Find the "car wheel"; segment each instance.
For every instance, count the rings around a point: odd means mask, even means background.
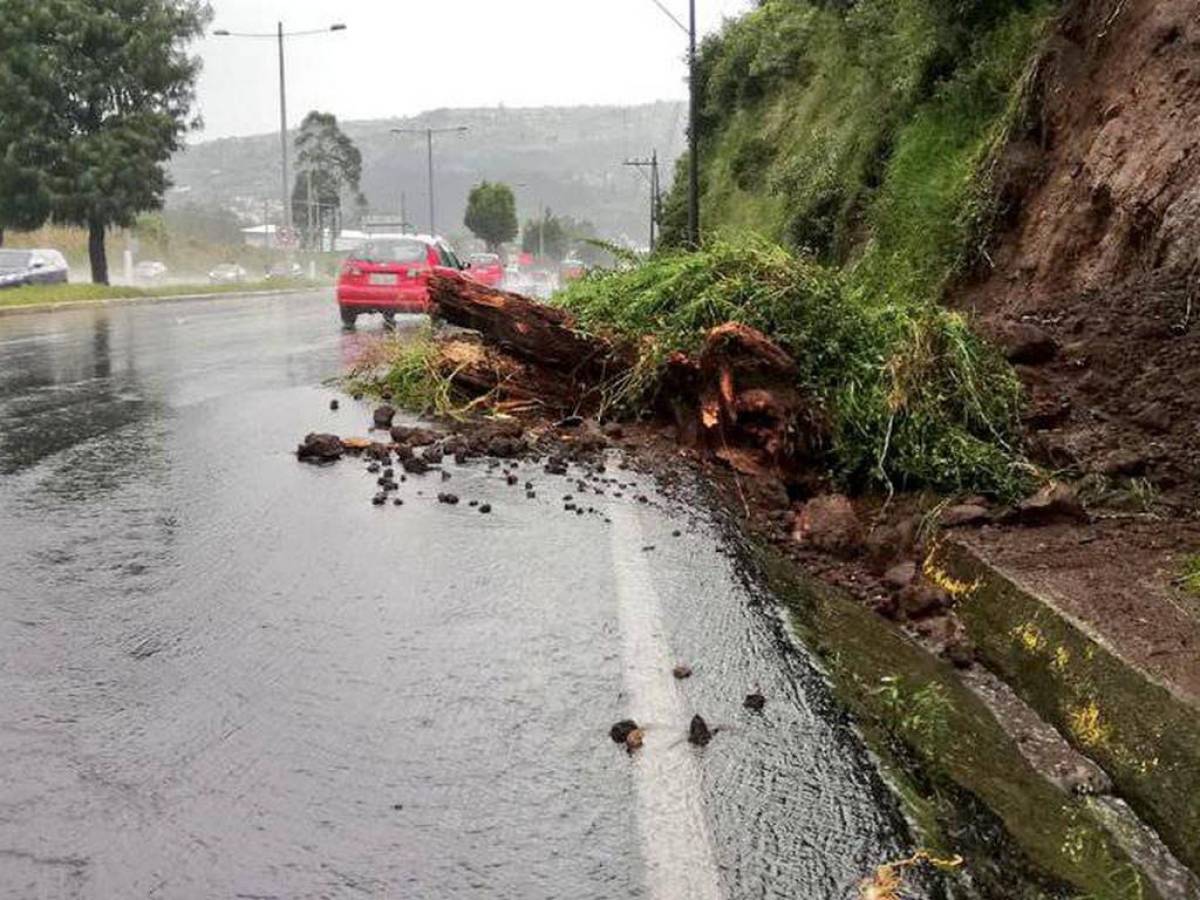
[[[355,328],[358,313],[353,311],[342,308],[341,313],[341,317],[344,329],[351,330]]]

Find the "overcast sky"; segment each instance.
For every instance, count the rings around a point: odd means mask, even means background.
[[[439,107],[629,104],[684,97],[686,35],[648,0],[325,0],[211,0],[216,15],[212,27],[234,31],[273,32],[280,17],[288,30],[305,30],[344,21],[347,31],[292,39],[287,44],[288,123],[294,128],[310,108],[333,112],[345,120],[413,114]],[[199,87],[199,109],[206,127],[190,141],[278,130],[278,66],[275,41],[209,36],[197,46],[205,64]],[[721,19],[747,9],[751,0],[698,0],[699,18],[705,32],[720,26]],[[686,22],[686,0],[661,0]]]

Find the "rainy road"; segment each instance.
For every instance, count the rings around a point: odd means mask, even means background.
[[[19,898],[653,898],[850,898],[862,873],[902,849],[905,830],[866,755],[833,710],[821,680],[799,653],[786,651],[770,606],[739,575],[702,510],[595,498],[611,521],[563,514],[564,482],[527,465],[520,475],[539,484],[532,501],[482,463],[449,468],[464,503],[451,509],[432,500],[442,482],[412,478],[401,488],[405,506],[371,507],[374,484],[355,460],[322,470],[296,464],[290,450],[311,429],[363,434],[368,410],[349,401],[332,413],[324,380],[337,374],[366,335],[340,333],[329,296],[307,296],[86,310],[0,319],[0,896]],[[608,725],[629,715],[646,724],[646,747],[632,759],[607,738]],[[682,740],[695,711],[723,729],[703,752]],[[761,716],[741,708],[743,695],[758,685],[770,700]],[[675,683],[669,668],[680,660],[695,666],[691,680]],[[468,497],[493,504],[491,517],[466,506]]]

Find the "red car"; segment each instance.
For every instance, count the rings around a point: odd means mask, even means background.
[[[492,287],[498,287],[504,279],[505,273],[503,264],[499,255],[492,253],[474,253],[469,258],[468,276],[482,284]]]
[[[465,268],[451,248],[441,239],[418,235],[374,236],[351,252],[343,265],[337,284],[337,298],[343,323],[347,327],[353,327],[359,315],[380,312],[389,326],[397,313],[427,313],[429,309],[428,282],[430,274],[440,270],[460,271]]]

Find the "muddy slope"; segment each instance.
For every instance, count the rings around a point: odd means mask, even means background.
[[[1195,448],[1200,409],[1200,313],[1196,293],[1200,237],[1200,4],[1193,0],[1079,0],[1070,5],[1051,36],[1035,77],[1031,128],[1008,148],[1002,161],[1002,195],[1006,203],[1006,228],[989,252],[994,267],[979,281],[954,291],[953,302],[974,312],[984,332],[1011,339],[1015,322],[1034,324],[1055,340],[1058,352],[1035,353],[1022,371],[1033,398],[1030,423],[1043,458],[1052,464],[1125,476],[1147,475],[1164,489],[1195,498],[1200,463]]]

